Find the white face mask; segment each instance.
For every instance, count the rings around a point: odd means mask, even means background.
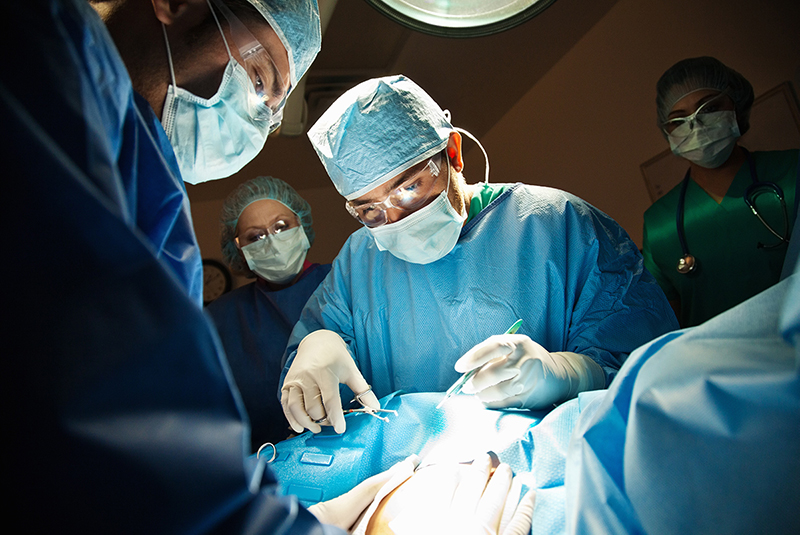
[[[290,281],[301,272],[310,244],[302,226],[298,226],[242,247],[241,250],[250,269],[265,280],[278,284],[283,284]]]
[[[172,79],[172,83],[168,89],[161,121],[174,150],[184,181],[193,184],[230,176],[238,171],[261,151],[271,130],[279,123],[281,117],[274,117],[271,109],[264,104],[257,115],[252,112],[252,103],[259,100],[247,71],[233,58],[220,26],[220,31],[230,58],[217,93],[209,99],[201,98],[177,86],[166,31],[164,31]]]
[[[428,264],[440,259],[449,253],[454,247],[458,240],[462,226],[467,216],[457,213],[448,199],[449,182],[448,178],[448,187],[430,204],[399,221],[374,228],[368,228],[375,240],[379,250],[387,250],[398,259],[417,264]]]
[[[687,133],[681,135],[680,131],[684,126],[680,127],[668,136],[672,152],[678,156],[686,159],[704,168],[717,168],[728,160],[739,137],[741,136],[734,111],[711,112],[703,115],[703,124],[695,124],[693,129]],[[687,124],[684,128],[690,128]]]

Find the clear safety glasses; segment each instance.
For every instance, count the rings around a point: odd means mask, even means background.
[[[697,108],[694,113],[686,117],[677,117],[669,120],[662,123],[662,129],[667,135],[682,136],[688,135],[695,127],[695,125],[708,126],[714,121],[719,120],[719,115],[708,116],[708,114],[719,111],[726,111],[735,109],[733,104],[727,96],[727,91],[724,91],[713,98],[707,101]]]
[[[249,228],[244,231],[241,236],[237,235],[234,239],[236,244],[239,249],[265,239],[269,236],[279,234],[284,231],[299,226],[299,220],[285,219],[280,219],[268,227],[264,228]]]
[[[228,22],[231,35],[242,59],[243,65],[252,82],[252,89],[249,100],[251,105],[250,113],[254,120],[267,120],[272,119],[277,127],[287,96],[291,88],[289,73],[281,73],[273,59],[264,47],[233,12],[220,0],[210,0],[219,10]]]
[[[427,204],[441,171],[442,159],[442,152],[424,162],[422,167],[395,189],[391,193],[386,199],[380,202],[365,204],[358,204],[354,201],[348,201],[344,204],[351,215],[368,227],[373,228],[384,225],[387,221],[386,211],[393,208],[408,212],[413,211]]]

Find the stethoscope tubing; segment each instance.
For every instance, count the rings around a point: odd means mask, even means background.
[[[790,238],[789,219],[783,191],[776,183],[759,180],[754,162],[750,152],[743,148],[747,159],[752,182],[744,192],[743,199],[752,212],[771,233],[781,240],[778,244],[768,246],[759,242],[759,248],[773,248],[789,242]],[[690,177],[691,168],[689,168],[682,182],[676,213],[676,224],[678,236],[683,255],[678,264],[678,271],[683,274],[688,274],[696,268],[696,258],[690,253],[686,240],[684,225],[685,199]],[[753,200],[760,190],[769,188],[777,197],[781,204],[784,214],[784,236],[778,233],[766,222],[755,206]]]

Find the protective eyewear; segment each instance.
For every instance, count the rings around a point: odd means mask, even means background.
[[[427,161],[423,167],[401,185],[392,191],[386,199],[380,202],[356,205],[351,200],[345,203],[348,212],[355,218],[368,227],[375,228],[384,225],[387,221],[386,210],[395,209],[410,212],[422,207],[432,198],[431,194],[441,171],[442,159],[443,154],[439,153]]]
[[[718,116],[709,117],[706,115],[714,112],[733,109],[732,103],[726,102],[727,91],[723,91],[697,108],[694,113],[686,117],[677,117],[664,122],[662,126],[663,131],[668,135],[681,136],[685,136],[695,129],[695,125],[708,126],[718,119]]]
[[[278,234],[286,230],[299,226],[299,221],[295,221],[283,219],[279,219],[267,228],[249,228],[245,230],[241,237],[237,235],[234,239],[236,244],[239,249]]]
[[[254,120],[271,120],[276,128],[282,117],[282,111],[291,88],[288,75],[281,73],[273,59],[264,47],[233,12],[220,0],[211,0],[227,20],[232,37],[242,59],[242,63],[252,82],[252,86],[249,90],[250,113]]]

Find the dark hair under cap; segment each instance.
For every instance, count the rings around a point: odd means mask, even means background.
[[[754,98],[753,88],[749,81],[740,74],[713,57],[705,56],[681,60],[668,69],[657,82],[656,90],[657,94],[656,99],[659,129],[668,118],[669,113],[675,103],[688,94],[697,90],[710,89],[721,91],[728,90],[728,94],[734,102],[737,120],[742,136],[749,128],[749,118]]]

